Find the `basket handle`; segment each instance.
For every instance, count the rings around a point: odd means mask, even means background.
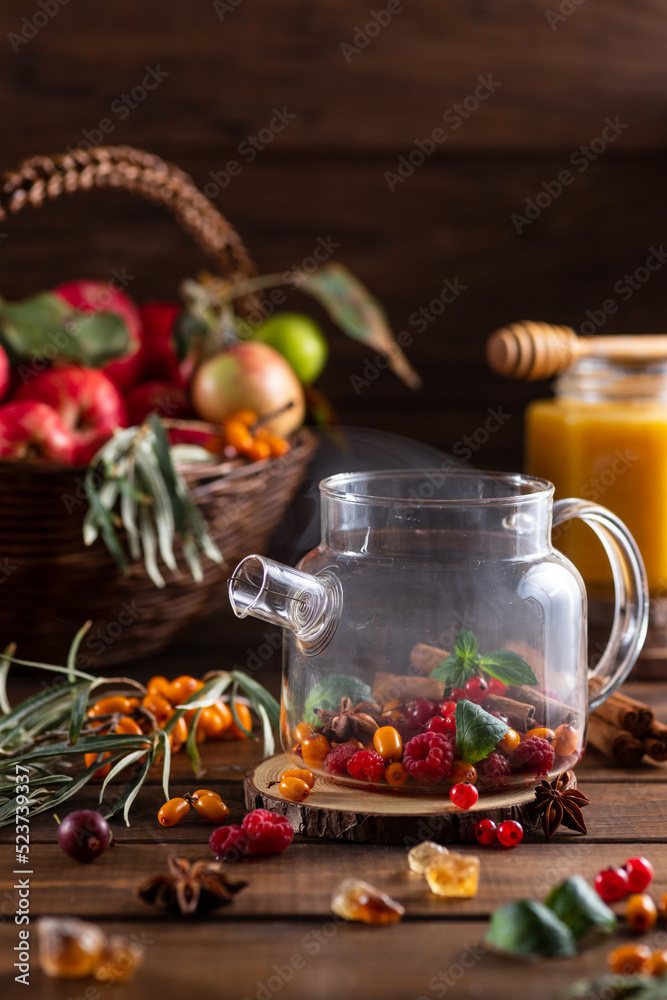
[[[235,282],[252,277],[258,272],[235,229],[197,187],[188,175],[175,166],[150,153],[127,146],[99,146],[86,151],[76,151],[48,156],[35,156],[21,162],[17,170],[5,172],[0,182],[0,221],[4,221],[10,213],[17,213],[27,206],[40,207],[46,199],[53,199],[65,193],[108,187],[122,188],[168,208],[182,226],[209,255],[215,259],[222,275]]]

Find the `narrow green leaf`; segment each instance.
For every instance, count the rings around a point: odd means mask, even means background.
[[[137,761],[143,756],[143,751],[137,750],[123,756],[105,777],[98,798],[98,804],[102,803],[107,786],[114,778],[126,768],[130,766]]]
[[[263,738],[263,749],[264,755],[268,757],[273,755],[275,748],[275,744],[271,722],[263,704],[259,703],[254,706],[262,724]]]
[[[93,485],[86,479],[84,484],[87,497],[92,510],[92,518],[96,526],[101,532],[105,543],[109,551],[125,575],[129,572],[126,558],[121,546],[109,513],[102,504],[99,496]],[[84,535],[84,541],[86,545],[93,544],[89,536]]]
[[[201,759],[196,738],[196,732],[202,710],[203,709],[199,709],[191,722],[186,743],[186,751],[190,760],[193,772],[198,778],[203,772],[201,765]]]
[[[241,690],[249,699],[252,705],[262,706],[265,710],[273,728],[278,732],[280,725],[280,707],[277,701],[264,687],[243,671],[233,670],[231,674]]]
[[[151,511],[157,532],[160,554],[166,566],[173,572],[178,571],[173,549],[173,544],[175,524],[171,499],[153,450],[148,441],[144,439],[137,445],[136,454],[136,466],[152,499]],[[148,511],[146,506],[143,510]]]
[[[0,709],[4,715],[9,714],[12,709],[7,694],[7,678],[11,662],[10,657],[12,657],[16,649],[16,643],[10,643],[5,649],[4,653],[0,657]]]
[[[0,718],[0,740],[5,732],[21,726],[22,722],[38,709],[43,712],[46,707],[57,701],[63,701],[79,690],[80,684],[75,685],[66,685],[55,688],[50,688],[26,699]],[[67,669],[63,668],[61,672],[65,673]]]
[[[158,730],[157,733],[158,742],[162,749],[163,753],[162,780],[162,786],[166,802],[170,799],[169,786],[171,767],[171,747],[168,736],[163,730]]]
[[[81,689],[76,695],[73,701],[70,721],[69,734],[69,741],[73,746],[77,743],[85,717],[86,709],[93,684],[91,684]]]
[[[499,650],[481,656],[479,663],[483,672],[507,685],[535,685],[539,682],[531,667],[521,655],[513,651],[507,650]]]
[[[146,508],[142,508],[139,513],[140,515],[140,532],[144,555],[146,570],[150,578],[157,587],[161,589],[165,587],[165,581],[157,565],[157,551],[155,530],[149,514]]]
[[[510,727],[484,710],[481,706],[464,699],[458,699],[455,716],[456,726],[456,745],[462,759],[474,764],[483,759],[495,750],[496,745],[509,731]]]
[[[92,626],[92,620],[88,619],[84,624],[77,632],[69,648],[67,660],[67,675],[69,683],[74,683],[76,676],[76,661],[79,649],[84,636]]]
[[[238,682],[235,682],[232,691],[229,705],[234,721],[241,731],[251,738],[255,738],[252,731],[244,726],[240,719],[236,709],[236,703],[238,688]]]
[[[203,570],[198,555],[196,546],[192,538],[187,537],[182,540],[182,550],[192,576],[196,583],[200,583],[203,579]]]
[[[576,953],[575,941],[571,931],[551,910],[542,904],[531,900],[519,900],[494,911],[486,938],[487,945],[496,950],[528,959],[573,957]]]
[[[172,508],[173,516],[177,531],[182,535],[185,529],[183,508],[177,487],[177,476],[171,458],[168,440],[160,419],[156,414],[150,414],[148,422],[153,431],[154,450],[157,461],[162,474]]]

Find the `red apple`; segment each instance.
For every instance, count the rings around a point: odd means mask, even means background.
[[[10,363],[6,352],[2,346],[0,346],[0,400],[4,398],[10,385],[11,379]]]
[[[167,382],[178,385],[185,385],[186,381],[182,375],[173,337],[174,324],[182,311],[182,307],[179,303],[163,302],[151,302],[138,307],[142,326],[143,356],[143,380],[148,381],[156,381]]]
[[[76,447],[75,461],[79,464],[87,464],[102,444],[111,437],[115,429],[127,426],[127,417],[124,401],[115,385],[103,372],[97,369],[73,366],[51,369],[38,374],[29,382],[17,390],[14,399],[19,400],[35,400],[46,403],[57,411],[72,434]]]
[[[152,381],[137,385],[128,390],[125,397],[127,407],[128,421],[131,426],[139,425],[151,413],[155,411],[160,417],[185,419],[192,416],[192,410],[185,390],[179,385],[158,381]]]
[[[53,292],[77,309],[85,313],[106,311],[117,314],[124,321],[130,340],[130,346],[126,355],[107,362],[102,366],[105,373],[119,388],[124,389],[137,382],[142,373],[143,357],[141,333],[141,322],[138,310],[133,302],[126,294],[109,284],[100,281],[78,280],[58,286]]]
[[[265,426],[274,433],[286,437],[302,425],[305,412],[305,400],[302,386],[288,362],[272,348],[260,342],[248,341],[237,344],[230,349],[215,355],[200,365],[194,376],[191,388],[192,401],[196,411],[202,419],[218,424],[233,413],[242,409],[252,410],[262,417],[278,410],[291,402],[291,408]]]
[[[0,457],[21,459],[39,457],[49,461],[71,464],[75,461],[76,445],[73,435],[56,410],[44,403],[30,400],[7,403],[0,407]]]

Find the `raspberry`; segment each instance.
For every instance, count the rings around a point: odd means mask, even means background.
[[[342,776],[347,776],[348,772],[347,765],[351,757],[357,752],[358,748],[353,743],[342,743],[331,750],[324,759],[323,766],[324,771],[330,774]]]
[[[378,782],[382,780],[386,764],[383,758],[375,750],[356,750],[347,763],[347,770],[350,775],[357,778],[374,782]]]
[[[284,851],[292,842],[294,834],[292,827],[286,817],[274,814],[265,809],[256,809],[244,817],[242,824],[242,829],[248,839],[248,852],[255,855],[278,853]]]
[[[511,765],[507,757],[497,752],[492,752],[487,757],[476,764],[479,784],[483,787],[488,789],[501,790],[508,788],[510,784]]]
[[[404,748],[403,763],[409,774],[418,781],[433,783],[438,781],[444,777],[450,772],[454,756],[451,740],[445,735],[434,732],[425,732],[411,738]]]
[[[241,826],[230,824],[215,829],[209,839],[209,847],[217,859],[230,863],[236,861],[246,853],[248,846],[248,839]]]
[[[515,751],[512,758],[512,766],[514,771],[540,776],[548,773],[554,761],[555,751],[553,746],[545,739],[541,737],[531,737],[521,742]]]

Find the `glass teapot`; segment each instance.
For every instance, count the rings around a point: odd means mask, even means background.
[[[646,576],[637,546],[620,519],[603,507],[576,498],[553,502],[553,486],[545,480],[514,474],[429,470],[404,470],[335,475],[320,483],[322,542],[294,568],[251,554],[237,566],[229,582],[230,601],[237,617],[251,615],[284,628],[281,736],[284,750],[295,762],[331,779],[375,792],[393,786],[403,794],[437,793],[446,799],[454,783],[474,783],[480,796],[505,797],[575,765],[585,749],[587,711],[599,705],[627,676],[644,642],[648,613]],[[587,666],[587,603],[585,587],[575,567],[551,545],[551,527],[580,517],[598,536],[611,563],[615,585],[615,617],[608,644],[593,672]]]

